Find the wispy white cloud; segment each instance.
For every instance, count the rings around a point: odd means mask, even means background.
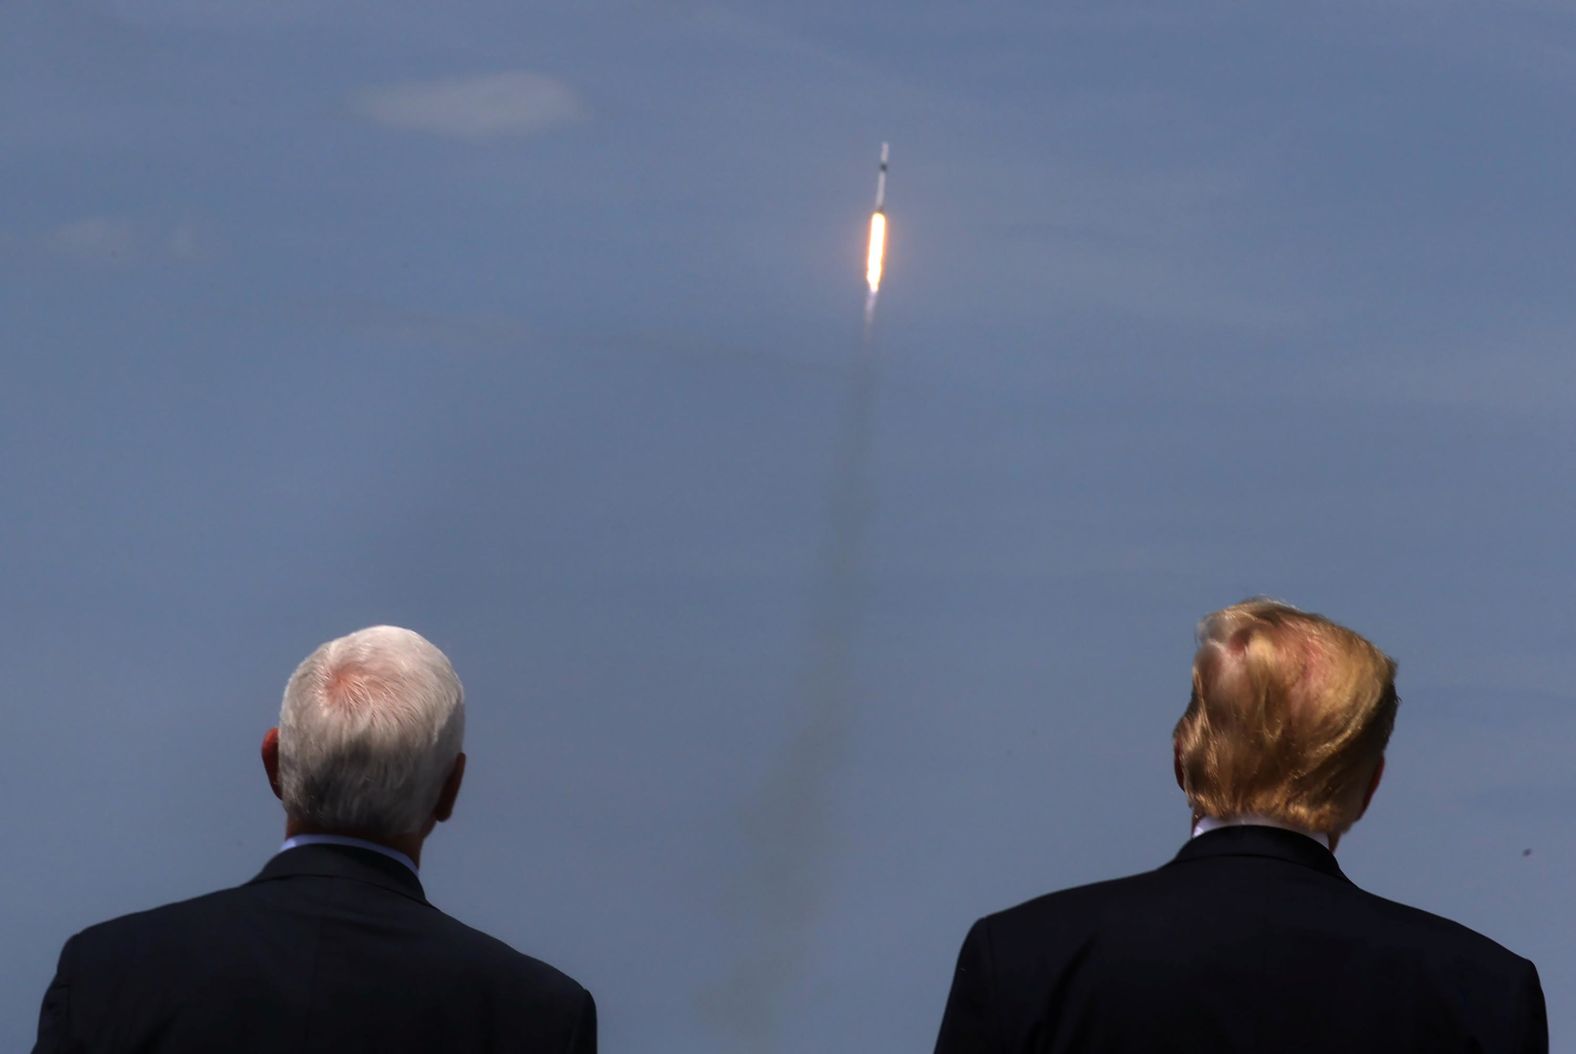
[[[44,248],[55,255],[81,263],[104,264],[127,263],[133,258],[137,245],[137,233],[133,223],[125,218],[98,216],[78,219],[58,226],[43,236]]]
[[[205,242],[194,222],[189,219],[183,219],[171,229],[165,241],[165,250],[175,259],[185,261],[196,261],[206,257]]]
[[[53,256],[80,264],[112,266],[159,259],[192,262],[208,256],[209,243],[193,220],[186,218],[170,226],[146,223],[120,216],[89,216],[63,223],[44,233],[38,240],[42,249]]]
[[[1328,383],[1343,394],[1361,398],[1437,405],[1511,416],[1522,420],[1533,418],[1568,420],[1569,408],[1576,397],[1576,364],[1568,352],[1576,341],[1570,327],[1551,323],[1539,328],[1509,326],[1460,337],[1431,340],[1421,338],[1327,371]]]
[[[493,313],[448,313],[357,298],[342,298],[314,303],[307,308],[312,316],[322,318],[339,329],[372,340],[419,346],[476,349],[517,349],[530,344],[534,335],[530,328],[519,318]]]
[[[477,141],[531,135],[583,120],[589,113],[585,103],[573,89],[557,79],[526,71],[509,71],[488,75],[397,83],[367,88],[352,96],[351,107],[355,113],[384,126]]]
[[[382,8],[365,0],[349,0],[331,5],[311,0],[90,0],[84,6],[104,13],[125,23],[158,27],[174,26],[226,31],[243,31],[287,28],[355,15],[365,18]]]

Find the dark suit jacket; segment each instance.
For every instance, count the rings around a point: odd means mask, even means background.
[[[978,921],[964,942],[936,1048],[938,1054],[1197,1051],[1220,1052],[1545,1053],[1548,1041],[1543,996],[1534,965],[1459,924],[1361,891],[1344,876],[1330,851],[1303,835],[1269,827],[1219,828],[1190,841],[1171,863],[1153,872],[1055,893]]]
[[[596,1048],[595,1006],[589,993],[563,973],[441,913],[426,901],[418,878],[399,862],[365,849],[312,844],[280,853],[248,884],[93,926],[68,940],[43,1003],[35,1054],[43,1052],[352,1052],[539,1052],[589,1054]]]

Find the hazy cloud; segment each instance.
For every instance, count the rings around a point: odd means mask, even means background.
[[[498,313],[480,314],[434,312],[364,299],[343,299],[310,305],[308,310],[340,330],[363,338],[418,346],[472,349],[518,349],[530,343],[534,334],[522,320]]]
[[[1420,341],[1413,346],[1388,349],[1385,355],[1351,362],[1326,370],[1330,382],[1342,395],[1473,409],[1521,418],[1533,415],[1565,420],[1576,391],[1576,367],[1568,353],[1572,336],[1559,330],[1543,333],[1512,330],[1500,333],[1487,333],[1456,345]]]
[[[79,262],[97,264],[127,263],[134,254],[137,240],[135,227],[129,220],[111,217],[89,217],[67,222],[44,235],[44,247],[53,254]]]
[[[94,265],[118,265],[147,260],[172,260],[189,263],[206,258],[209,246],[197,224],[187,217],[172,225],[145,223],[124,217],[92,216],[66,222],[45,233],[40,240],[43,249],[52,255],[78,263]]]
[[[189,219],[183,219],[171,229],[165,241],[165,248],[174,259],[185,261],[201,260],[205,256],[204,243],[195,224]]]
[[[397,83],[365,89],[352,97],[352,110],[383,126],[476,140],[531,135],[581,120],[588,114],[585,104],[568,85],[549,77],[522,70],[480,76]]]

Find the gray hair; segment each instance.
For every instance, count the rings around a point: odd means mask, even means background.
[[[398,627],[374,626],[322,644],[296,669],[285,689],[279,720],[279,776],[281,797],[288,815],[323,831],[388,836],[420,831],[430,816],[463,744],[464,716],[463,686],[445,654],[416,632]]]

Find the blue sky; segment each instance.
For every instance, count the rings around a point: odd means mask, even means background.
[[[1339,856],[1359,885],[1463,920],[1539,963],[1560,1050],[1576,977],[1567,923],[1576,669],[1573,459],[1576,8],[1562,3],[1015,5],[458,4],[24,0],[0,11],[0,311],[6,334],[0,379],[0,645],[13,699],[0,764],[7,865],[0,1045],[24,1046],[60,942],[88,922],[249,878],[273,847],[281,823],[254,756],[291,667],[321,640],[373,622],[410,624],[449,651],[470,692],[471,769],[456,817],[432,842],[423,877],[436,904],[573,973],[598,994],[608,1050],[925,1050],[971,919],[1049,889],[1159,865],[1186,834],[1168,757],[1198,616],[1249,594],[1276,594],[1354,625],[1400,659],[1403,701],[1384,789]],[[880,141],[892,142],[891,249],[874,335],[880,365],[862,418],[849,416],[858,390],[865,226]],[[868,429],[868,450],[849,460],[851,419]]]

